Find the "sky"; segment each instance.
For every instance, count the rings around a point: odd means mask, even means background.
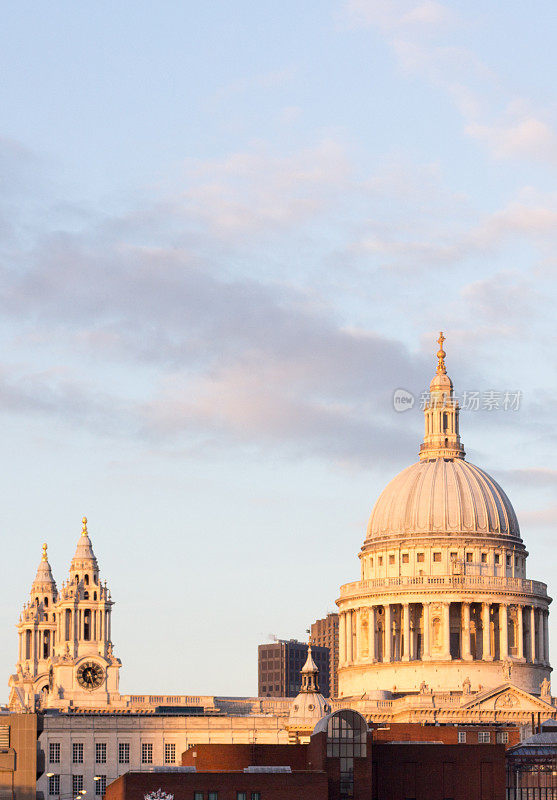
[[[273,638],[302,638],[311,622],[334,609],[340,585],[359,578],[359,552],[372,506],[389,479],[416,459],[423,428],[420,400],[435,370],[438,331],[444,330],[448,369],[462,402],[461,433],[467,456],[501,482],[516,510],[529,555],[527,574],[557,590],[554,542],[557,480],[556,370],[557,106],[555,91],[557,17],[550,1],[493,3],[408,0],[317,0],[269,2],[50,2],[22,0],[4,5],[0,41],[0,406],[4,466],[0,509],[3,549],[0,655],[4,703],[17,657],[16,624],[46,541],[57,584],[66,578],[85,514],[101,571],[112,589],[114,653],[122,659],[121,692],[250,695],[257,692],[257,645]],[[394,409],[395,390],[410,391],[416,403],[404,413]],[[557,623],[552,614],[553,662],[557,660]]]

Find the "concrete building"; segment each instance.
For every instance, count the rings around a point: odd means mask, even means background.
[[[281,640],[267,644],[259,645],[258,650],[258,696],[263,697],[295,697],[301,689],[301,669],[307,658],[308,652],[308,647],[306,643],[295,640]],[[316,646],[312,650],[313,657],[318,669],[318,680],[320,688],[324,696],[330,697],[329,676],[330,670],[329,657],[329,648]]]
[[[338,628],[339,618],[337,613],[330,612],[325,618],[317,620],[311,624],[310,635],[310,640],[312,644],[329,649],[329,688],[331,697],[336,697],[338,693]]]
[[[512,504],[500,485],[483,470],[467,462],[460,439],[458,403],[445,367],[444,336],[440,336],[437,368],[425,408],[425,434],[417,462],[403,471],[388,484],[373,509],[360,555],[361,579],[342,586],[339,600],[339,702],[363,700],[357,707],[372,716],[385,712],[387,702],[406,719],[435,717],[435,711],[450,704],[465,718],[468,713],[509,714],[507,721],[527,721],[533,712],[553,716],[555,712],[551,699],[548,624],[550,598],[545,584],[527,577],[527,553]]]

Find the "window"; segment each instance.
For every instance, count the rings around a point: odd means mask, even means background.
[[[130,744],[121,742],[118,746],[118,762],[121,764],[128,764],[130,760]]]
[[[164,764],[174,764],[176,760],[176,745],[173,743],[165,743],[164,750]]]
[[[251,792],[251,800],[261,800],[261,793],[257,791],[258,792]]]
[[[467,563],[471,563],[473,560],[473,553],[469,552],[467,553],[466,554],[466,561]]]
[[[371,557],[370,560],[370,566],[373,567],[373,557]]]
[[[74,796],[81,792],[83,788],[83,775],[72,775],[72,791]]]
[[[247,792],[239,791],[237,791],[236,794],[236,800],[247,800]]]
[[[104,797],[106,790],[106,775],[100,775],[94,777],[98,778],[95,782],[95,794],[98,796]]]
[[[457,557],[457,552],[451,552],[450,555],[451,560],[456,561]]]
[[[483,563],[487,563],[487,553],[482,553],[481,556],[481,562]]]
[[[519,565],[519,560],[518,556],[515,556],[515,567],[518,567]]]
[[[79,764],[83,763],[83,743],[73,743],[72,748],[72,760],[74,764]]]
[[[381,556],[378,557],[378,562],[379,566],[381,566],[383,562],[383,557]]]
[[[107,751],[107,747],[106,743],[96,743],[95,747],[96,755],[96,764],[105,764],[106,762]]]
[[[141,763],[146,764],[153,764],[153,743],[142,743],[141,748]]]
[[[490,732],[488,731],[479,731],[478,734],[478,743],[490,743]]]
[[[404,553],[403,555],[402,553],[402,563],[406,563],[405,564],[409,563],[409,555],[408,553]]]
[[[506,564],[509,568],[511,565],[511,556],[509,555],[507,555],[506,560]]]
[[[51,742],[49,745],[49,763],[56,764],[60,763],[60,742]]]
[[[204,800],[204,793],[201,791],[194,791],[194,795],[193,796],[194,800]]]
[[[394,554],[390,554],[389,557],[389,564],[394,564],[395,562],[395,558]]]
[[[434,552],[433,555],[433,561],[436,562],[440,562],[441,560],[441,553],[439,552]]]
[[[507,744],[509,740],[509,738],[508,731],[501,731],[497,732],[497,742],[500,743]]]
[[[417,553],[417,562],[422,563],[424,562],[424,553]]]
[[[458,731],[458,743],[466,743],[466,732],[464,731]]]
[[[208,794],[208,800],[218,800],[218,791],[209,791]]]
[[[54,774],[49,777],[48,786],[48,791],[49,795],[60,795],[60,775]]]
[[[500,556],[499,554],[495,554],[494,558],[494,562],[496,565],[500,564]]]

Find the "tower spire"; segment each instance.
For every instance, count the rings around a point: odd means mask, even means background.
[[[437,374],[446,374],[446,369],[444,359],[446,354],[443,348],[443,343],[446,338],[441,330],[439,337],[437,341],[439,345],[439,349],[437,353],[438,363],[437,370]]]
[[[437,355],[437,367],[436,372],[430,384],[429,397],[424,408],[425,424],[425,433],[423,442],[420,448],[420,460],[424,460],[464,458],[465,453],[460,441],[459,430],[459,405],[453,393],[453,384],[446,371],[445,358],[446,354],[443,345],[446,338],[441,330],[437,341],[439,348]]]
[[[317,682],[318,668],[313,660],[311,652],[311,642],[309,642],[307,659],[305,664],[301,671],[302,679],[301,692],[312,692],[316,693],[319,691]]]

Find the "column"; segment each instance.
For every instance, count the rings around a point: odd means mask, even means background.
[[[536,645],[536,639],[535,616],[535,607],[531,605],[530,610],[530,639],[531,661],[533,663],[535,663],[537,659],[538,653]]]
[[[353,659],[353,636],[352,627],[353,621],[352,614],[352,610],[348,610],[347,613],[346,627],[347,643],[347,663],[352,663]]]
[[[543,629],[544,657],[544,663],[549,664],[549,645],[548,622],[548,611],[544,610],[542,611]]]
[[[369,659],[372,663],[376,661],[376,646],[375,623],[375,611],[373,606],[368,608],[368,626],[369,648]]]
[[[472,660],[470,645],[470,603],[464,601],[461,605],[462,612],[461,625],[461,658],[464,660]]]
[[[339,615],[339,665],[344,666],[346,659],[346,625],[345,620],[346,612],[341,612]]]
[[[492,661],[494,656],[491,654],[490,639],[490,603],[482,603],[482,628],[483,646],[482,659]]]
[[[410,630],[410,606],[408,602],[402,605],[403,625],[402,624],[403,635],[403,646],[401,654],[401,661],[409,661],[411,653]]]
[[[429,603],[423,603],[423,647],[422,660],[426,661],[431,660],[430,643],[430,607]]]
[[[451,660],[450,645],[450,603],[443,603],[443,629],[442,633],[444,646],[442,656],[444,660]]]
[[[386,662],[391,662],[392,646],[392,631],[391,610],[391,606],[388,604],[384,606],[385,614],[385,629],[384,656],[383,660]]]
[[[499,623],[500,661],[504,660],[508,658],[508,605],[505,603],[499,603]]]
[[[517,659],[524,661],[524,651],[523,642],[524,638],[523,615],[523,608],[521,605],[517,605],[517,635],[518,639],[517,646]]]
[[[356,633],[355,660],[357,661],[361,661],[362,655],[363,642],[362,631],[362,609],[360,608],[355,611],[355,618],[356,616],[355,624]]]
[[[538,659],[539,663],[544,663],[545,659],[544,647],[543,634],[543,614],[542,610],[538,608],[536,611],[536,615],[538,619],[537,643]]]

